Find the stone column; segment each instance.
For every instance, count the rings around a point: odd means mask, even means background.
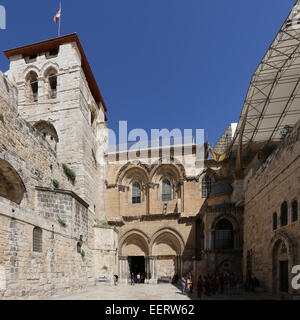
[[[145,283],[149,283],[150,276],[150,272],[149,257],[147,256],[145,256]]]
[[[151,278],[149,279],[149,283],[157,283],[157,257],[155,256],[149,256],[149,260],[150,274]]]
[[[126,256],[120,256],[119,259],[119,266],[120,282],[125,283],[127,284],[128,280],[128,257]]]
[[[178,274],[180,280],[183,275],[183,262],[182,255],[181,255],[179,256],[178,257]]]

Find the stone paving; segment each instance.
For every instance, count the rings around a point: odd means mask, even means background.
[[[180,288],[170,284],[137,284],[133,286],[122,284],[116,286],[106,285],[102,284],[94,287],[90,287],[86,292],[60,297],[52,297],[51,300],[124,300],[198,300],[196,292],[190,296],[181,294]],[[203,294],[202,300],[270,300],[275,299],[270,294],[248,293],[243,292],[239,295],[233,294],[229,296],[218,294],[209,297]]]

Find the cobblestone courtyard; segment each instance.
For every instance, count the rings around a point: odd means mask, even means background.
[[[50,299],[61,300],[198,300],[196,293],[194,293],[190,296],[182,294],[179,288],[170,284],[162,284],[158,285],[152,284],[139,284],[132,286],[123,284],[118,286],[100,285],[91,287],[85,292],[62,297],[53,297]],[[214,296],[208,297],[204,295],[203,296],[202,300],[259,300],[266,299],[270,300],[274,298],[267,294],[245,293],[243,292],[239,295],[233,294],[229,296],[218,294]]]

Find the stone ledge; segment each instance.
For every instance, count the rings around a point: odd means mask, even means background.
[[[70,196],[75,199],[79,202],[86,208],[90,207],[89,206],[89,204],[87,203],[75,193],[73,191],[61,189],[52,189],[47,187],[43,187],[37,186],[34,188],[39,191],[43,191],[47,192],[56,193],[65,194]]]

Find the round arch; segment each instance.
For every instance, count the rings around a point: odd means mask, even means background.
[[[159,253],[155,247],[156,244],[159,244],[164,243],[170,246],[176,254],[177,255],[182,255],[185,245],[184,241],[182,237],[175,229],[168,227],[166,228],[162,228],[158,230],[152,235],[150,243],[150,255],[154,255]],[[155,250],[153,250],[154,247]]]
[[[217,174],[214,170],[210,168],[207,168],[205,169],[198,175],[199,181],[202,181],[202,178],[206,175],[208,175],[210,177],[212,184],[216,182],[217,178]]]
[[[23,77],[25,81],[26,79],[31,72],[32,72],[36,73],[37,77],[39,77],[41,73],[41,71],[38,67],[34,65],[31,65],[26,68],[25,69],[23,72]]]
[[[184,179],[185,175],[185,170],[183,166],[178,162],[179,163],[174,163],[174,160],[169,163],[162,163],[162,159],[161,159],[157,161],[152,165],[151,170],[149,177],[149,181],[152,182],[156,182],[157,178],[157,176],[161,175],[161,171],[166,172],[171,176],[172,176],[174,180]]]
[[[136,229],[132,229],[127,232],[120,238],[119,243],[119,252],[121,256],[148,256],[149,254],[149,238],[143,231]]]
[[[58,135],[56,130],[52,123],[43,120],[39,120],[41,121],[36,122],[33,126],[36,130],[40,132],[48,142],[54,150],[56,150],[56,146],[59,141]]]
[[[50,61],[46,63],[42,66],[41,71],[41,73],[44,77],[49,71],[49,70],[53,69],[56,73],[58,73],[59,67],[59,65],[58,64],[51,61],[50,63]]]
[[[236,249],[240,248],[241,244],[240,233],[240,227],[238,222],[236,218],[231,214],[222,214],[216,217],[211,226],[211,229],[214,241],[214,248],[222,250],[225,249]]]
[[[127,178],[127,179],[133,175],[138,176],[140,176],[141,179],[139,179],[145,182],[143,183],[147,183],[149,181],[149,177],[148,172],[146,168],[147,165],[139,162],[140,163],[131,163],[129,162],[126,164],[120,169],[116,178],[116,184],[122,184],[123,180]]]
[[[233,230],[235,233],[239,232],[240,228],[239,224],[236,218],[231,214],[222,214],[217,217],[216,217],[211,226],[212,231],[215,231],[216,229],[216,227],[219,222],[224,219],[229,221],[232,225],[233,226]]]
[[[7,161],[0,159],[0,196],[18,204],[19,204],[23,201],[24,195],[26,191],[25,186],[20,176],[17,172]]]
[[[37,130],[43,133],[46,132],[52,136],[57,142],[59,141],[57,132],[53,124],[50,122],[43,120],[41,120],[34,123],[33,127]]]

